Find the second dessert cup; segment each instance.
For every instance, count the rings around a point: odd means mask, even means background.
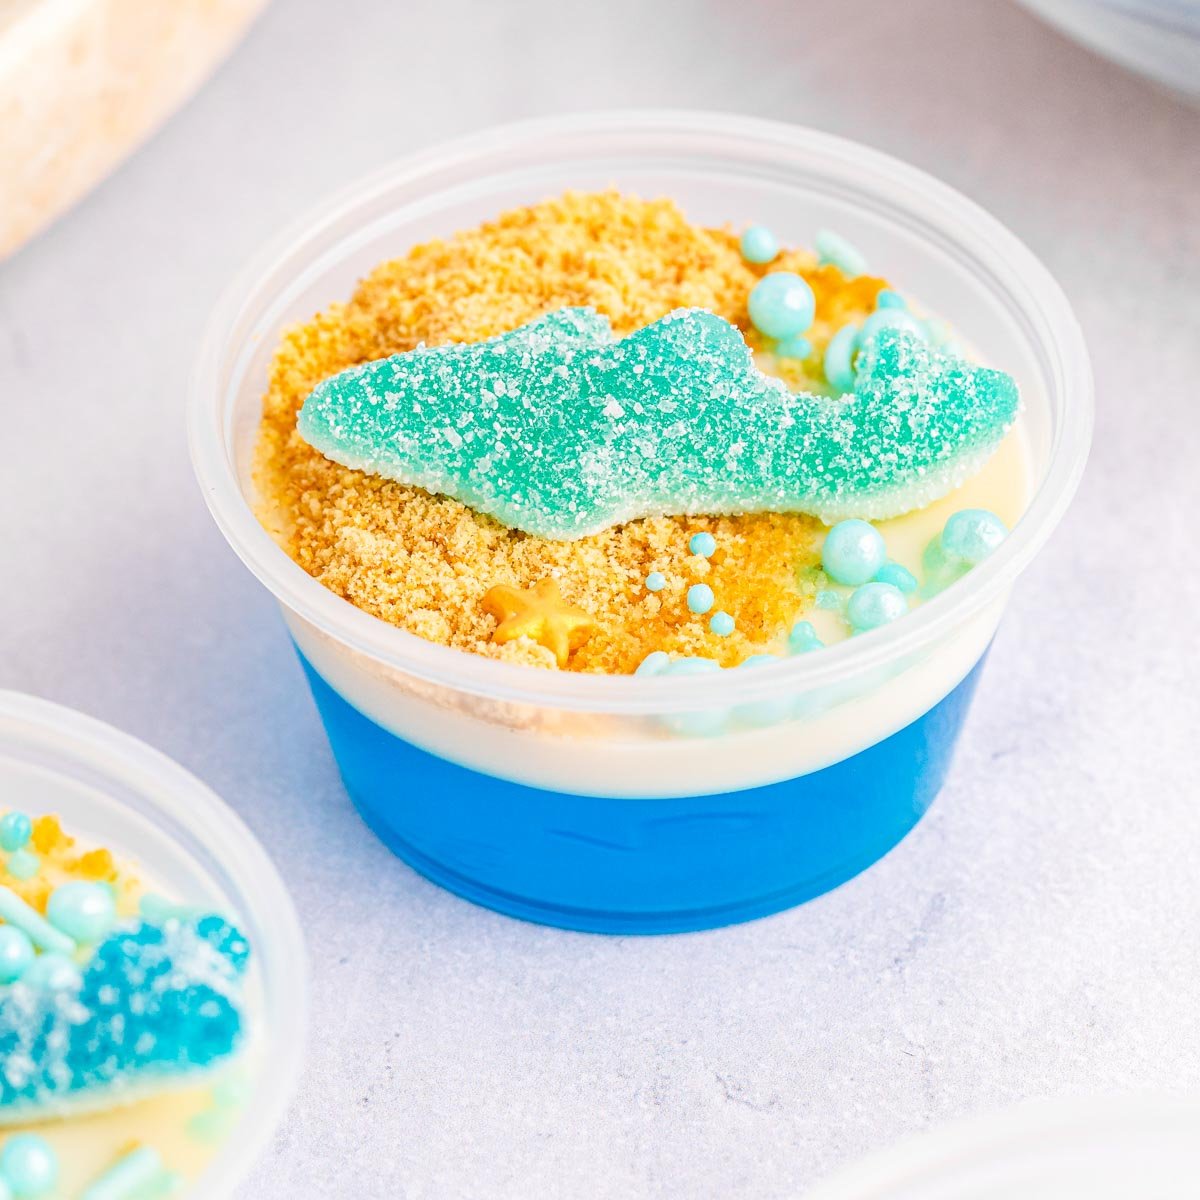
[[[193,379],[189,433],[196,472],[210,509],[232,547],[279,601],[348,790],[367,823],[407,863],[446,888],[499,911],[557,926],[615,933],[681,931],[719,926],[784,909],[838,885],[883,855],[919,820],[941,787],[986,655],[1013,583],[1056,526],[1080,478],[1090,438],[1092,385],[1085,345],[1064,295],[1031,253],[992,218],[956,192],[903,163],[829,135],[782,124],[704,113],[624,112],[543,120],[503,128],[416,156],[356,184],[278,240],[236,282],[213,316]],[[435,644],[376,619],[325,589],[279,547],[257,519],[251,463],[270,362],[281,330],[346,295],[374,265],[421,243],[563,191],[615,187],[647,197],[669,195],[700,224],[762,222],[791,242],[807,242],[820,227],[838,230],[899,287],[950,320],[983,361],[1012,373],[1021,388],[1034,494],[1023,517],[997,552],[954,586],[891,626],[779,664],[680,679],[556,673],[503,663]]]

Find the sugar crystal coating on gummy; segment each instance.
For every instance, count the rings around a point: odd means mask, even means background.
[[[188,921],[172,920],[162,925],[137,921],[125,922],[101,942],[72,988],[32,987],[20,981],[0,991],[0,1125],[23,1120],[32,1115],[55,1115],[129,1100],[223,1061],[240,1046],[243,1034],[242,982],[249,947],[238,930],[216,915]]]
[[[563,308],[509,333],[475,344],[422,348],[349,369],[321,383],[304,402],[297,425],[302,438],[336,462],[454,498],[506,525],[546,538],[571,540],[641,516],[801,511],[831,522],[849,516],[879,519],[909,511],[939,498],[978,469],[1014,421],[1020,404],[1010,376],[941,355],[904,330],[882,328],[860,353],[854,392],[835,399],[792,390],[758,370],[739,330],[704,309],[680,309],[623,339],[614,338],[608,319],[589,309]]]

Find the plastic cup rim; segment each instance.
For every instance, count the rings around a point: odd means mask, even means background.
[[[166,819],[184,826],[206,845],[216,841],[221,847],[221,860],[265,933],[273,962],[287,964],[288,978],[281,981],[275,991],[289,1000],[281,1011],[264,1011],[259,1034],[263,1042],[254,1077],[253,1103],[246,1108],[234,1133],[227,1139],[201,1177],[206,1197],[229,1197],[246,1178],[279,1125],[298,1088],[305,1056],[294,1051],[306,1043],[308,1012],[307,956],[298,915],[277,868],[241,817],[191,772],[147,743],[100,720],[62,705],[20,692],[0,689],[0,754],[6,743],[61,750],[66,745],[71,762],[88,768],[100,779],[119,782],[154,801]],[[158,803],[163,797],[179,801],[173,807]]]
[[[801,126],[720,112],[654,109],[602,111],[528,120],[498,126],[408,155],[339,190],[268,242],[235,277],[210,318],[192,376],[188,412],[188,436],[194,471],[211,514],[235,553],[284,607],[354,651],[427,682],[496,700],[598,712],[662,713],[757,701],[841,683],[927,649],[1002,595],[1048,539],[1078,487],[1090,445],[1093,416],[1091,367],[1083,335],[1062,289],[1034,254],[1000,222],[954,189],[902,161],[849,140]],[[386,188],[415,184],[446,169],[566,133],[716,135],[767,142],[791,153],[809,152],[918,194],[940,220],[953,219],[972,249],[1007,287],[1036,309],[1055,347],[1064,414],[1054,436],[1046,471],[1019,523],[998,550],[963,579],[895,624],[843,641],[816,654],[792,657],[748,671],[687,678],[614,676],[548,671],[494,660],[428,641],[371,615],[329,591],[291,559],[262,526],[244,497],[227,443],[228,398],[220,387],[220,367],[239,314],[303,243],[317,239],[333,223]]]

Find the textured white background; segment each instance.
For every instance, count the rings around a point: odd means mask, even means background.
[[[1200,1081],[1200,894],[1195,875],[1200,841],[1200,599],[1198,358],[1200,114],[1077,49],[1012,5],[981,0],[658,2],[279,0],[212,84],[111,180],[0,273],[0,682],[82,708],[146,739],[195,771],[244,814],[289,879],[311,941],[315,1021],[304,1087],[246,1197],[793,1197],[838,1163],[936,1121],[1025,1097],[1153,1087],[1181,1091]],[[506,118],[609,105],[702,106],[790,119],[859,139],[931,170],[992,210],[1044,257],[1074,301],[1095,357],[1099,415],[1093,463],[1072,514],[1017,590],[948,787],[926,822],[877,868],[799,911],[724,932],[654,940],[599,939],[522,925],[453,899],[394,862],[352,815],[273,604],[223,545],[190,478],[182,422],[185,382],[205,316],[234,271],[259,243],[334,186],[405,151]]]

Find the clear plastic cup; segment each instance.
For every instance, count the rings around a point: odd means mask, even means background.
[[[236,1126],[194,1187],[195,1194],[213,1200],[232,1195],[270,1139],[295,1091],[303,1059],[307,998],[306,956],[298,919],[282,880],[261,846],[239,818],[197,779],[157,751],[107,725],[66,708],[19,693],[0,690],[0,795],[7,805],[34,814],[58,814],[66,830],[139,864],[150,879],[187,904],[207,905],[235,920],[251,942],[252,956],[246,984],[252,1036],[244,1052],[251,1089]]]
[[[1195,1193],[1200,1175],[1200,1106],[1193,1101],[1148,1096],[1078,1100],[1040,1101],[946,1125],[878,1152],[838,1172],[807,1194],[807,1200],[1130,1200],[1176,1200]]]
[[[213,515],[235,551],[276,597],[307,671],[348,789],[368,822],[406,861],[453,890],[502,911],[572,928],[650,932],[707,927],[775,911],[840,883],[891,848],[923,812],[940,787],[977,673],[1014,581],[1049,536],[1078,484],[1091,434],[1091,376],[1083,339],[1061,290],[1023,245],[972,202],[911,167],[852,143],[794,126],[705,113],[620,112],[537,121],[504,128],[417,155],[353,185],[276,241],[238,279],[213,315],[193,377],[189,433],[196,474]],[[952,323],[969,345],[1019,380],[1036,491],[1024,516],[998,551],[956,585],[894,625],[779,664],[686,679],[601,676],[533,670],[448,649],[380,621],[326,590],[291,560],[256,519],[251,464],[268,369],[282,330],[346,295],[373,266],[420,243],[560,192],[615,187],[646,196],[670,195],[701,224],[764,222],[788,242],[810,243],[816,229],[833,228],[856,244],[878,270]]]

